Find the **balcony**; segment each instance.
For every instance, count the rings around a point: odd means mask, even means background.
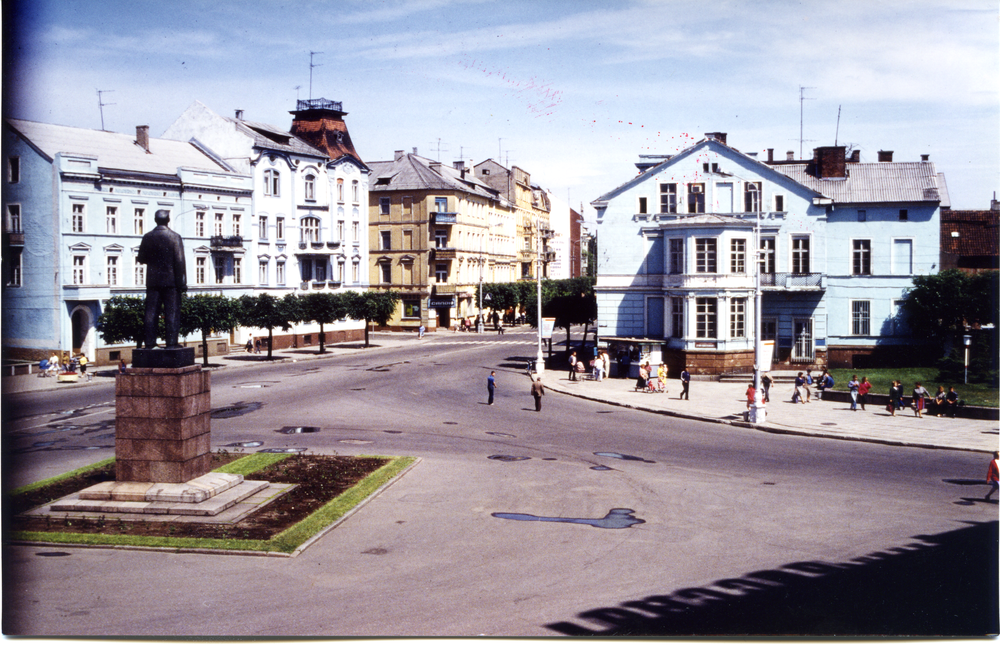
[[[451,260],[457,258],[457,249],[449,247],[436,247],[435,250],[435,260]]]
[[[16,232],[6,232],[6,240],[9,247],[24,247],[24,234],[21,230]]]
[[[453,284],[438,283],[434,285],[434,291],[435,295],[440,294],[445,294],[452,295],[458,293],[458,285]]]
[[[315,109],[331,110],[341,112],[343,111],[342,106],[342,102],[329,100],[324,98],[315,98],[317,99],[297,100],[296,111],[303,111]]]
[[[796,273],[761,273],[761,288],[771,290],[822,290],[826,288],[825,274],[815,273],[798,274]]]
[[[326,244],[327,248],[332,249],[336,249],[340,247],[342,242],[338,241],[327,241]]]
[[[439,225],[446,224],[451,224],[449,225],[457,224],[457,212],[433,212],[434,220],[435,224]]]
[[[230,251],[243,250],[243,237],[238,235],[228,236],[220,236],[212,236],[210,239],[210,248],[214,251]]]

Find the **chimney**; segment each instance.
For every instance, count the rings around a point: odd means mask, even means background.
[[[727,133],[723,132],[713,132],[705,134],[706,138],[715,140],[725,145],[727,140]]]
[[[880,150],[878,153],[878,162],[892,162],[893,151],[887,151]]]
[[[814,156],[813,154],[815,176],[820,179],[835,178],[847,178],[845,153],[846,149],[844,146],[822,146],[814,149]]]
[[[235,112],[235,118],[238,120],[242,121],[243,119],[244,110],[240,109],[236,109]]]
[[[458,170],[463,171],[465,170],[465,164],[464,160],[460,160],[458,161],[454,161],[453,164],[454,168]]]
[[[150,152],[149,139],[149,125],[142,125],[140,126],[136,126],[136,143],[144,149],[148,153]]]
[[[413,147],[412,150],[412,154],[417,155],[418,153],[418,149],[417,147]]]
[[[441,174],[441,168],[442,164],[438,161],[433,161],[429,163],[430,169],[436,173]]]
[[[396,150],[394,153],[394,161],[399,161],[405,156],[405,152],[402,150]]]
[[[921,161],[924,162],[928,162],[929,160],[929,154],[922,154],[921,157]]]
[[[853,163],[857,163],[860,162],[860,149],[856,149],[852,151],[852,153],[851,157],[849,161]]]
[[[789,161],[794,161],[795,157],[794,156],[794,151],[790,150],[786,152],[786,160]]]
[[[767,148],[767,159],[768,163],[770,163],[774,161],[774,150],[773,148],[769,148],[768,150]]]

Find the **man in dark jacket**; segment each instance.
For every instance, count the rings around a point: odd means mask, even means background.
[[[185,261],[182,237],[167,227],[170,220],[169,211],[162,209],[155,212],[156,227],[142,238],[136,260],[147,265],[146,276],[146,291],[144,324],[146,349],[153,349],[156,345],[158,316],[162,310],[166,327],[165,339],[167,348],[178,348],[181,297],[187,286]]]
[[[544,393],[544,388],[541,382],[541,377],[539,376],[532,382],[531,389],[531,393],[534,399],[536,412],[541,410],[541,400]]]

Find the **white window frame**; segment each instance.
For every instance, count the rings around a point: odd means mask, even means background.
[[[234,256],[233,259],[233,284],[242,284],[243,280],[242,271],[242,258]]]
[[[119,286],[120,253],[107,253],[105,257],[106,278],[107,286],[112,287]]]
[[[277,216],[275,224],[276,226],[276,240],[280,241],[285,239],[285,218],[282,216]]]
[[[316,243],[321,241],[321,221],[315,217],[303,217],[300,222],[301,241],[307,243]]]
[[[730,310],[729,314],[730,332],[729,337],[732,339],[744,339],[747,337],[746,330],[746,322],[748,298],[730,298]]]
[[[78,252],[74,252],[71,257],[72,267],[72,285],[84,285],[88,284],[88,275],[89,269],[88,254]]]
[[[685,252],[685,238],[668,238],[668,272],[672,275],[682,275],[686,273]]]
[[[206,211],[198,210],[195,214],[195,237],[205,237],[205,219]]]
[[[74,233],[84,233],[86,230],[86,204],[82,203],[71,203],[71,231]]]
[[[810,274],[812,269],[811,256],[812,248],[810,235],[793,235],[790,237],[789,272],[796,275],[806,275]],[[805,249],[796,249],[796,241],[805,241]],[[801,268],[801,258],[805,257],[806,271],[799,271],[795,269]]]
[[[268,217],[265,215],[260,215],[258,218],[258,239],[262,241],[268,241]]]
[[[695,272],[701,274],[714,274],[718,272],[718,239],[709,237],[695,238],[695,255],[696,261]]]
[[[379,216],[386,216],[390,215],[391,203],[391,197],[379,197]]]
[[[260,286],[267,286],[269,283],[269,258],[258,258],[258,282]]]
[[[304,199],[307,201],[316,201],[316,176],[310,172],[309,174],[305,175],[304,182]]]
[[[13,233],[19,233],[23,232],[22,228],[23,224],[21,210],[21,205],[18,203],[7,204],[7,219],[6,223],[7,231]]]
[[[201,285],[206,284],[207,274],[207,256],[203,255],[200,255],[195,258],[195,283]]]
[[[281,173],[276,169],[266,169],[264,172],[264,195],[267,196],[280,197],[280,177]]]
[[[234,213],[231,215],[232,225],[232,232],[234,236],[242,237],[242,213]]]
[[[718,338],[718,299],[710,297],[698,297],[695,299],[696,311],[695,319],[696,323],[696,338],[713,340]]]
[[[863,299],[865,300],[858,299],[856,300],[850,300],[851,312],[851,327],[850,336],[871,336],[871,300]]]
[[[118,234],[118,206],[114,205],[108,205],[106,208],[106,234]]]
[[[137,260],[137,253],[133,253],[133,265],[134,269],[133,274],[133,285],[137,287],[145,286],[145,265]]]
[[[873,276],[872,267],[873,260],[871,239],[865,238],[851,238],[851,275],[858,276]],[[863,245],[862,248],[858,248],[859,243]]]
[[[746,263],[748,242],[746,238],[731,238],[730,243],[730,272],[736,274],[746,274],[747,270],[747,261]]]
[[[284,259],[279,259],[276,263],[276,286],[284,286],[286,283],[286,263]]]
[[[213,235],[221,237],[225,235],[225,213],[216,211],[214,214],[214,218]]]

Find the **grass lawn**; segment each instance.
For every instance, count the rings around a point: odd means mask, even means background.
[[[936,367],[890,368],[852,370],[848,369],[833,369],[829,371],[835,380],[834,390],[847,391],[847,384],[853,374],[860,379],[866,376],[873,386],[871,392],[878,394],[888,394],[892,380],[900,380],[904,389],[904,397],[908,398],[911,394],[916,382],[920,382],[930,393],[932,397],[936,394],[938,386],[943,386],[947,393],[949,386],[954,386],[960,398],[968,405],[992,407],[1000,407],[1000,390],[983,383],[946,382],[938,380],[939,371]]]

